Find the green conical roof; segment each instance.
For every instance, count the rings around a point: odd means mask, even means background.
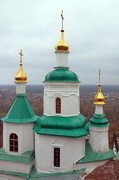
[[[23,95],[17,95],[11,107],[5,117],[1,118],[2,121],[9,123],[24,123],[35,122],[38,118],[38,117],[35,113],[29,102],[25,96]]]

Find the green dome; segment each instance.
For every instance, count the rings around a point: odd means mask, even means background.
[[[56,69],[46,75],[45,77],[45,81],[68,81],[75,82],[79,82],[78,76],[73,72],[67,69]]]

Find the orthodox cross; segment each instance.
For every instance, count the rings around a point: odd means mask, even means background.
[[[22,48],[19,54],[20,56],[20,64],[22,64],[22,58],[23,54],[22,53]]]
[[[62,9],[61,13],[62,25],[62,30],[63,28],[63,23],[64,19],[63,15],[63,11]]]

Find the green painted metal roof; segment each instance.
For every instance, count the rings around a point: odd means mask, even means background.
[[[104,114],[99,114],[101,115],[97,114],[94,114],[94,116],[91,120],[90,118],[90,125],[97,127],[104,127],[109,126],[109,123],[107,119],[103,117],[106,115]]]
[[[15,179],[15,176],[24,177],[26,179],[34,179],[41,178],[45,177],[43,178],[47,177],[45,178],[56,176],[56,180],[60,175],[61,178],[67,175],[73,175],[78,174],[78,175],[82,174],[85,170],[85,168],[83,168],[79,170],[66,172],[52,173],[41,173],[37,172],[37,171],[34,166],[33,167],[30,173],[29,174],[18,172],[8,171],[0,170],[0,174],[2,174],[13,175]]]
[[[17,95],[14,102],[13,103],[11,107],[5,117],[1,118],[2,121],[9,123],[24,123],[35,122],[38,118],[38,117],[35,113],[29,102],[25,96],[23,95]]]
[[[79,82],[78,76],[73,72],[66,68],[67,69],[61,68],[63,69],[56,69],[49,73],[45,76],[45,81],[66,81],[75,82]]]
[[[15,179],[15,176],[25,177],[23,178],[28,179],[30,178],[30,175],[29,174],[16,172],[8,171],[0,170],[0,174],[2,174],[13,175]]]
[[[51,173],[41,173],[37,172],[36,168],[34,167],[33,167],[30,174],[31,174],[31,178],[35,179],[36,178],[46,177],[55,176],[61,176],[62,178],[62,175],[66,175],[79,174],[83,173],[85,170],[85,168],[79,169],[81,170],[71,171],[65,172]]]
[[[0,155],[0,160],[10,161],[23,163],[28,164],[29,164],[34,160],[35,156],[34,151],[28,151],[20,155],[12,155],[5,152],[4,148],[1,148]]]
[[[110,148],[108,152],[100,153],[93,152],[93,151],[89,143],[87,141],[86,144],[86,152],[84,157],[75,164],[77,164],[90,162],[101,161],[111,159],[113,159],[115,156],[114,152],[113,152]]]
[[[40,117],[39,118],[36,122],[36,123],[33,129],[36,133],[40,134],[51,135],[61,136],[72,137],[79,137],[88,135],[88,128],[86,126],[86,120],[84,116],[80,114],[81,115],[75,116],[66,117],[52,116],[48,116],[44,115]]]

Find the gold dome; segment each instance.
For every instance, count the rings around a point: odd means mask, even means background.
[[[15,82],[27,82],[26,79],[27,81],[27,77],[23,70],[22,65],[22,58],[23,54],[22,53],[22,49],[20,53],[19,52],[20,56],[20,67],[18,72],[15,77]]]
[[[64,37],[64,29],[61,29],[61,38],[57,45],[55,46],[55,50],[58,51],[68,51],[69,47],[67,43],[65,42]]]
[[[105,104],[104,101],[105,98],[104,97],[101,90],[101,84],[99,82],[98,86],[98,90],[96,95],[94,99],[95,100],[94,104],[101,105]]]
[[[67,43],[65,42],[64,37],[64,32],[63,23],[64,19],[63,14],[63,10],[61,13],[61,19],[62,25],[61,32],[61,36],[60,40],[56,46],[55,45],[55,50],[58,51],[68,51],[69,47]]]

